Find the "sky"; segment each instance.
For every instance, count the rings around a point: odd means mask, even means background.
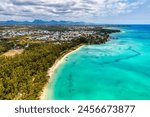
[[[105,24],[150,24],[150,0],[0,0],[0,21],[12,20],[21,21],[32,21],[36,19],[38,19],[47,21],[52,20],[56,20],[61,21],[59,20],[72,21],[82,21],[94,23]]]

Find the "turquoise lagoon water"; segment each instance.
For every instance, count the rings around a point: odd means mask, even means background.
[[[55,72],[53,76],[53,82],[49,85],[47,95],[47,99],[64,100],[123,100],[146,100],[150,99],[150,26],[143,25],[139,26],[135,25],[134,26],[122,27],[121,30],[123,32],[111,35],[114,37],[117,37],[117,39],[113,39],[105,44],[101,45],[89,45],[81,47],[80,50],[68,56],[64,62]]]

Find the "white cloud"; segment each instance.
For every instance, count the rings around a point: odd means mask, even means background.
[[[1,0],[0,3],[0,20],[13,19],[18,20],[22,20],[41,19],[45,19],[49,20],[50,19],[67,20],[65,19],[69,20],[86,19],[94,17],[102,17],[117,15],[119,14],[131,12],[138,7],[143,4],[143,1],[142,0],[138,0],[130,2],[129,0],[38,0],[34,1],[28,0]]]

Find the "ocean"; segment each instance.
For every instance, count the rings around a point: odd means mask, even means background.
[[[114,27],[119,29],[123,32],[112,34],[111,36],[116,38],[112,39],[105,44],[97,45],[86,45],[82,47],[77,51],[67,57],[66,59],[59,67],[55,72],[53,76],[53,81],[48,85],[47,95],[46,99],[61,100],[150,100],[150,25],[130,25],[126,26]]]

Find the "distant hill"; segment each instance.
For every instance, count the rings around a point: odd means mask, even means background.
[[[57,21],[53,20],[49,21],[39,20],[35,20],[31,22],[27,21],[18,21],[11,20],[7,21],[0,21],[0,25],[86,25],[90,23],[80,22],[66,21]]]

